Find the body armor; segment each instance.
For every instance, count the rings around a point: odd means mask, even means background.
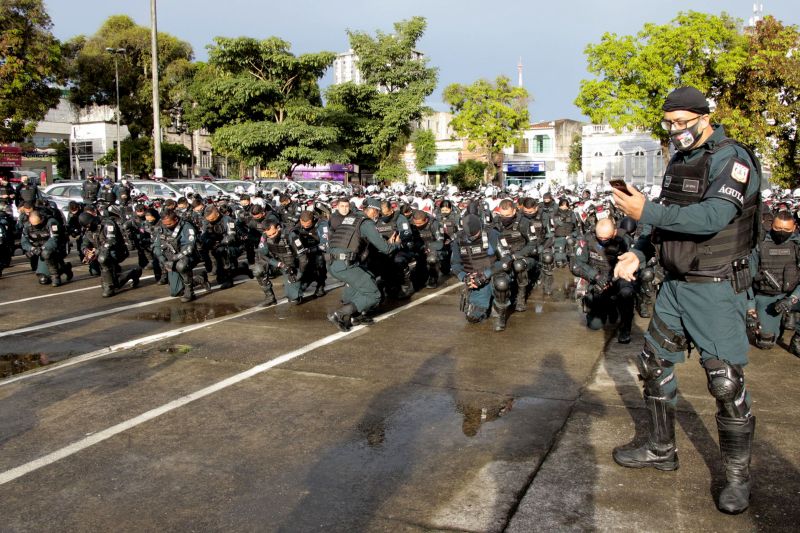
[[[341,221],[334,231],[329,234],[329,249],[334,250],[334,249],[347,250],[357,255],[362,250],[362,240],[360,234],[360,228],[361,224],[364,220],[364,216],[351,213],[343,217]]]
[[[759,194],[743,201],[742,211],[725,228],[713,235],[695,235],[657,229],[654,232],[655,240],[660,246],[660,256],[662,264],[669,272],[679,275],[690,273],[718,272],[727,269],[733,262],[748,257],[753,247],[757,236],[755,219],[759,205]],[[732,139],[726,139],[716,145],[713,150],[706,150],[696,163],[677,162],[674,158],[667,169],[662,186],[661,200],[664,205],[678,205],[682,207],[698,203],[705,198],[710,185],[708,176],[711,156],[722,147],[735,143]],[[714,182],[714,186],[719,182],[723,188],[727,183],[721,179]],[[757,165],[755,157],[751,156],[752,161]]]
[[[283,231],[274,238],[265,238],[265,243],[271,255],[288,266],[294,265],[295,257]]]
[[[395,211],[388,220],[384,220],[384,217],[379,217],[376,223],[376,228],[383,238],[387,240],[389,239],[394,231],[396,231],[397,223],[399,212]]]
[[[553,216],[553,221],[557,220],[559,222],[555,225],[554,234],[557,237],[565,237],[573,234],[576,227],[576,220],[572,211],[558,209]]]
[[[468,273],[477,272],[482,272],[490,267],[494,264],[495,258],[489,254],[489,243],[488,236],[485,230],[481,230],[480,240],[470,241],[468,236],[462,231],[457,234],[460,257],[464,271]]]
[[[82,196],[84,203],[89,204],[93,204],[97,199],[98,193],[100,188],[100,184],[93,180],[85,181],[82,192]]]
[[[777,295],[793,291],[800,281],[800,270],[797,263],[797,242],[789,240],[781,244],[777,244],[771,240],[766,240],[761,242],[759,253],[760,257],[760,270],[753,287],[760,293],[770,295]],[[775,281],[778,286],[773,285],[771,279]]]
[[[520,216],[517,216],[511,225],[507,226],[501,223],[496,224],[496,228],[501,234],[501,238],[504,239],[507,246],[512,253],[518,252],[528,243],[520,228]]]

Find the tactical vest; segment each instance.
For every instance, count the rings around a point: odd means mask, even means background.
[[[40,246],[46,243],[51,237],[50,225],[46,222],[37,227],[30,224],[28,226],[28,238],[33,245]]]
[[[351,213],[343,217],[336,229],[329,233],[329,248],[332,252],[334,249],[347,250],[357,255],[361,251],[362,245],[362,239],[360,233],[360,227],[365,218],[361,215]]]
[[[320,243],[320,239],[317,233],[315,225],[307,230],[301,226],[298,225],[294,231],[301,243],[301,247],[305,249],[306,251],[311,252],[317,251]]]
[[[510,226],[506,226],[501,223],[497,223],[497,229],[501,230],[501,238],[503,238],[512,253],[520,251],[525,245],[527,241],[525,237],[520,230],[520,219],[518,215]]]
[[[183,228],[184,223],[179,222],[173,230],[161,226],[161,235],[160,237],[162,250],[167,260],[173,261],[175,257],[181,251],[180,240],[180,234]]]
[[[14,189],[10,185],[6,184],[7,185],[0,185],[0,203],[5,203],[10,204],[15,195]]]
[[[554,220],[558,219],[561,224],[555,226],[554,233],[555,237],[565,237],[571,235],[575,229],[575,220],[571,211],[558,209],[553,216]]]
[[[455,236],[459,229],[454,216],[452,216],[452,211],[451,214],[447,216],[442,216],[440,223],[445,234],[451,238]]]
[[[376,224],[376,228],[383,238],[388,240],[396,229],[399,212],[395,211],[390,218],[386,221],[383,220],[384,217],[379,217],[375,224]]]
[[[621,252],[628,251],[623,247],[624,241],[618,236],[608,243],[606,247],[601,247],[595,236],[589,236],[586,241],[589,254],[589,265],[600,273],[606,276],[610,275],[617,262],[617,255]]]
[[[800,281],[800,270],[797,263],[797,242],[789,240],[779,245],[771,240],[763,240],[760,245],[759,253],[760,257],[760,267],[759,274],[754,282],[754,288],[760,293],[770,295],[782,294],[793,291]],[[770,281],[767,274],[776,282],[779,287],[775,287]]]
[[[279,235],[274,238],[266,238],[266,245],[270,253],[280,261],[287,265],[292,265],[294,262],[294,256],[290,247],[287,241],[286,236],[282,231]]]
[[[681,275],[691,272],[713,272],[749,255],[756,242],[755,219],[759,206],[760,195],[755,194],[744,202],[742,212],[736,216],[731,223],[714,235],[693,235],[659,229],[654,230],[654,241],[660,244],[660,257],[662,265],[670,272]],[[665,206],[678,205],[682,207],[699,203],[704,197],[709,185],[710,160],[713,154],[723,147],[732,144],[739,144],[731,139],[726,139],[716,145],[713,150],[706,149],[696,163],[679,163],[671,160],[665,174],[660,198]],[[755,157],[751,155],[754,164],[757,164]]]
[[[429,220],[427,224],[422,228],[416,227],[418,226],[411,224],[418,237],[424,244],[428,244],[437,240],[431,228],[432,222]]]
[[[465,272],[469,273],[476,272],[482,272],[493,265],[495,258],[488,253],[489,247],[489,243],[488,236],[485,230],[481,230],[480,240],[470,241],[468,237],[464,231],[460,231],[457,236],[462,265]]]
[[[94,203],[97,199],[98,193],[100,188],[100,184],[94,180],[90,180],[85,182],[83,187],[82,194],[83,201],[88,204]]]

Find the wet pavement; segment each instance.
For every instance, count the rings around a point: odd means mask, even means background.
[[[556,294],[545,298],[537,287],[525,313],[511,315],[506,332],[493,333],[490,322],[469,326],[458,311],[459,289],[452,278],[438,288],[421,290],[410,301],[389,303],[375,324],[339,334],[324,315],[338,305],[341,288],[300,305],[260,306],[263,294],[249,279],[226,291],[214,290],[185,305],[149,280],[108,300],[100,297],[99,281],[78,267],[75,280],[59,288],[39,286],[18,258],[0,280],[0,377],[0,452],[0,531],[172,530],[235,531],[559,531],[563,530],[682,531],[791,531],[800,518],[800,421],[792,412],[800,397],[795,384],[800,361],[779,347],[764,353],[754,349],[747,376],[758,418],[753,470],[756,478],[751,510],[735,518],[719,514],[712,505],[721,483],[712,400],[696,357],[678,368],[681,390],[678,437],[682,469],[672,473],[623,470],[611,461],[611,448],[641,435],[645,416],[632,362],[648,322],[638,319],[633,344],[617,345],[613,330],[587,331],[571,294],[575,284],[565,270],[558,273]]]

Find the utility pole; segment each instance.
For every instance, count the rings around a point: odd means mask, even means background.
[[[161,134],[160,121],[158,69],[158,52],[156,0],[150,0],[151,14],[151,61],[153,97],[153,118],[154,122],[153,131],[154,161],[154,177],[159,178],[163,177],[162,163],[161,158]]]
[[[117,155],[117,162],[116,181],[120,182],[122,178],[121,153],[120,124],[120,117],[121,113],[120,106],[119,83],[118,63],[117,54],[125,54],[126,50],[123,48],[106,48],[106,51],[114,54],[116,94],[116,135],[117,145],[116,149]]]

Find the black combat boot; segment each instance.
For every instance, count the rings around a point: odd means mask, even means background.
[[[183,294],[179,300],[183,303],[187,303],[195,300],[195,296],[194,289],[193,285],[186,285]]]
[[[39,275],[38,276],[38,280],[41,285],[47,285],[51,283],[52,282],[51,277],[46,275],[41,274]]]
[[[645,396],[646,405],[651,416],[651,423],[650,434],[647,441],[641,447],[630,449],[619,447],[614,449],[612,455],[616,463],[624,467],[635,468],[653,467],[659,470],[666,471],[677,470],[679,463],[675,443],[675,408],[669,403],[660,399]]]
[[[618,337],[617,342],[621,344],[629,344],[631,341],[631,326],[620,326],[618,332]]]
[[[115,295],[115,290],[113,286],[114,285],[109,284],[104,281],[102,284],[103,293],[102,291],[102,297],[107,298]]]
[[[719,510],[729,514],[738,514],[748,509],[751,485],[750,468],[751,451],[755,425],[755,417],[751,416],[747,418],[735,418],[725,417],[718,414],[716,417],[718,429],[720,449],[725,470],[727,483],[720,494],[718,504]]]
[[[506,330],[507,314],[507,307],[499,307],[493,303],[492,308],[492,316],[494,320],[494,331],[498,332]]]
[[[276,303],[277,299],[271,286],[263,288],[265,296],[264,300],[263,305],[272,305]]]
[[[62,285],[62,282],[60,274],[56,274],[56,275],[52,277],[52,286],[54,287],[58,287]]]
[[[405,299],[411,297],[414,291],[413,283],[411,279],[411,270],[407,267],[403,272],[403,279],[400,286],[398,294],[398,299]]]
[[[553,291],[553,274],[545,274],[542,281],[543,287],[543,294],[547,296],[552,295]]]
[[[347,303],[335,311],[327,315],[329,321],[336,325],[339,330],[345,332],[350,330],[352,326],[351,320],[351,316],[358,312],[356,306],[351,303]]]
[[[796,356],[796,357],[800,357],[800,333],[796,333],[792,337],[789,344],[789,352]]]
[[[527,309],[526,298],[524,294],[524,287],[520,287],[519,292],[516,299],[514,311],[517,312],[525,312]]]
[[[64,272],[66,277],[66,281],[68,282],[72,280],[74,276],[74,275],[71,262],[66,262],[64,265]]]
[[[784,330],[789,330],[794,331],[796,326],[796,316],[794,312],[789,312],[784,314],[783,318],[783,322]]]
[[[208,273],[204,271],[199,275],[192,277],[194,285],[197,285],[201,287],[206,291],[208,291],[212,288],[208,279]]]
[[[316,283],[316,288],[314,293],[314,297],[319,298],[325,296],[326,293],[324,280]]]

